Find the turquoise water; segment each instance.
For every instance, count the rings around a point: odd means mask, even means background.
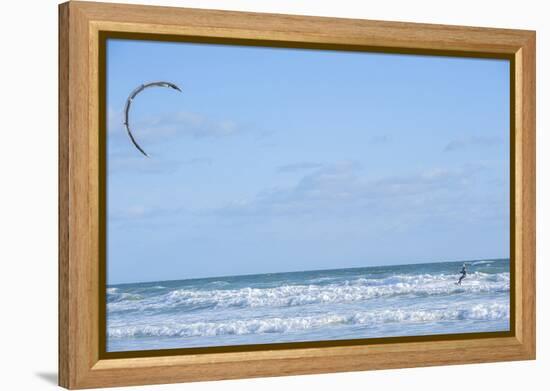
[[[461,285],[456,284],[462,262],[452,262],[267,274],[115,285],[107,287],[107,351],[122,351],[306,341],[497,331],[509,331],[509,302],[510,286],[509,259],[468,261],[468,275]]]

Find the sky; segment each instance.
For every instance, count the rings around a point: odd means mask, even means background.
[[[509,61],[503,60],[158,42],[109,39],[107,51],[107,284],[278,272],[509,257],[509,185]],[[144,157],[131,143],[123,125],[123,108],[130,92],[143,83],[162,80],[178,84],[183,93],[167,88],[150,88],[136,96],[129,116],[135,138],[151,158]]]

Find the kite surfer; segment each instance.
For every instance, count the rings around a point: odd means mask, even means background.
[[[467,272],[466,271],[466,263],[463,263],[462,268],[460,272],[461,275],[459,279],[456,284],[459,285],[461,285],[462,280],[466,277]]]

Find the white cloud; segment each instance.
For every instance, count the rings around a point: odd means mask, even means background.
[[[214,138],[227,137],[236,134],[241,130],[234,121],[227,119],[214,119],[197,113],[185,112],[177,112],[158,117],[151,117],[135,122],[132,126],[132,130],[139,139],[151,141],[162,139],[172,138],[180,136],[196,138]]]
[[[127,174],[166,174],[172,173],[185,166],[202,167],[207,167],[213,165],[213,159],[209,157],[196,157],[185,160],[176,160],[166,159],[161,156],[155,156],[150,158],[142,156],[138,151],[130,150],[131,154],[110,154],[107,165],[109,175],[117,175],[122,173]]]
[[[277,172],[280,173],[290,173],[306,171],[308,170],[315,169],[322,167],[322,163],[310,162],[299,162],[297,163],[296,163],[284,165],[277,167]]]
[[[309,174],[303,176],[295,185],[283,188],[273,188],[262,191],[250,200],[229,203],[223,207],[210,212],[218,216],[236,218],[249,218],[296,217],[303,215],[322,217],[327,216],[338,216],[346,218],[355,218],[359,217],[401,220],[410,220],[411,216],[422,217],[437,216],[458,219],[479,217],[484,214],[506,214],[504,198],[495,200],[487,195],[481,196],[477,192],[476,176],[479,172],[478,167],[466,166],[460,169],[433,169],[411,174],[374,179],[366,177],[360,165],[348,161],[322,167]],[[461,216],[467,209],[476,215]]]
[[[444,151],[449,152],[465,149],[471,147],[493,147],[499,145],[502,141],[499,137],[476,136],[472,137],[454,140],[450,142],[445,146]]]
[[[146,221],[150,222],[152,220],[164,217],[168,217],[180,215],[187,212],[186,207],[172,207],[152,206],[140,204],[131,204],[127,205],[122,205],[115,207],[109,209],[109,221],[116,222],[127,221],[131,221],[135,223]]]
[[[291,186],[264,189],[251,198],[234,200],[218,207],[199,210],[190,210],[180,206],[114,214],[120,218],[147,219],[160,216],[177,216],[185,211],[197,221],[209,222],[214,225],[244,223],[262,224],[271,219],[305,219],[353,222],[376,229],[411,229],[427,223],[447,225],[457,223],[477,224],[481,221],[507,221],[509,200],[506,186],[489,183],[486,172],[474,165],[466,165],[456,169],[433,168],[405,175],[371,178],[361,165],[353,161],[343,161],[328,165],[324,165],[304,175]],[[493,190],[489,194],[484,186],[490,186]]]

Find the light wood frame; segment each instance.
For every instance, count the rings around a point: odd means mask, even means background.
[[[81,2],[70,2],[59,5],[59,384],[70,389],[302,374],[499,361],[534,359],[536,347],[535,336],[535,32],[531,31],[297,16]],[[467,339],[403,340],[318,347],[305,345],[291,348],[247,351],[211,352],[167,356],[103,358],[99,349],[101,308],[98,299],[102,290],[99,264],[100,248],[100,171],[104,168],[99,155],[101,140],[99,133],[101,104],[99,82],[99,35],[104,31],[138,34],[162,34],[167,37],[191,37],[197,41],[246,40],[255,45],[323,48],[483,57],[510,58],[512,90],[511,141],[514,148],[511,156],[512,190],[511,275],[512,330],[508,336]]]

